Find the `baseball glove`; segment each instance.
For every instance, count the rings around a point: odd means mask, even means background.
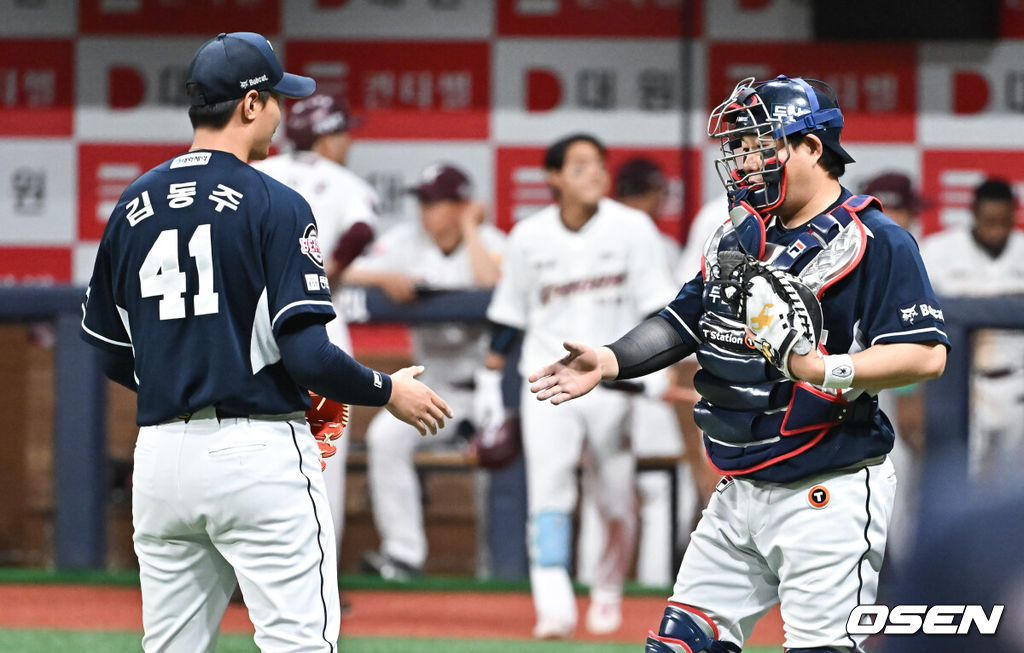
[[[341,436],[344,428],[347,424],[349,419],[349,408],[347,404],[333,401],[310,391],[312,408],[306,412],[306,419],[312,433],[318,444],[322,470],[326,469],[325,459],[337,454],[337,449],[331,442]]]
[[[788,378],[793,379],[788,363],[790,354],[806,354],[816,348],[820,340],[823,319],[821,306],[815,294],[796,277],[750,257],[746,258],[735,272],[740,277],[743,290],[743,318],[754,347],[774,366]]]

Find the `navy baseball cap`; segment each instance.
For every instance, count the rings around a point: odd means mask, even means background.
[[[192,106],[201,106],[242,98],[250,90],[264,91],[269,90],[288,97],[299,98],[307,97],[315,91],[316,83],[312,78],[285,73],[269,41],[262,35],[250,32],[221,33],[221,34],[201,45],[189,67],[186,85]]]

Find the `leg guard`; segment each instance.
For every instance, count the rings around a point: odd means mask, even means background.
[[[741,649],[734,644],[715,639],[717,630],[712,623],[701,624],[686,610],[675,605],[669,605],[665,610],[658,632],[649,631],[644,653],[739,653]],[[708,634],[707,629],[713,630],[712,634]]]
[[[535,564],[540,567],[557,567],[568,568],[570,559],[571,535],[571,515],[567,513],[548,511],[537,514],[532,520],[530,537],[531,557]]]

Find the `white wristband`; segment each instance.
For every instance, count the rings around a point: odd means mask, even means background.
[[[821,387],[831,389],[845,389],[851,387],[854,377],[854,368],[852,357],[848,354],[841,354],[837,355],[828,355],[823,357],[825,367],[824,372],[824,380]]]

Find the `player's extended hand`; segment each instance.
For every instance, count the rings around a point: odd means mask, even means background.
[[[445,417],[452,419],[454,415],[445,401],[427,386],[416,379],[424,370],[424,366],[413,366],[399,370],[391,375],[392,385],[391,399],[385,407],[398,419],[413,426],[424,436],[429,429],[431,434],[436,434],[438,430],[444,427]]]
[[[569,354],[556,362],[541,368],[529,376],[530,391],[537,394],[537,399],[542,401],[550,399],[552,404],[556,405],[583,395],[593,389],[604,378],[597,349],[586,345],[567,341],[562,344]]]

